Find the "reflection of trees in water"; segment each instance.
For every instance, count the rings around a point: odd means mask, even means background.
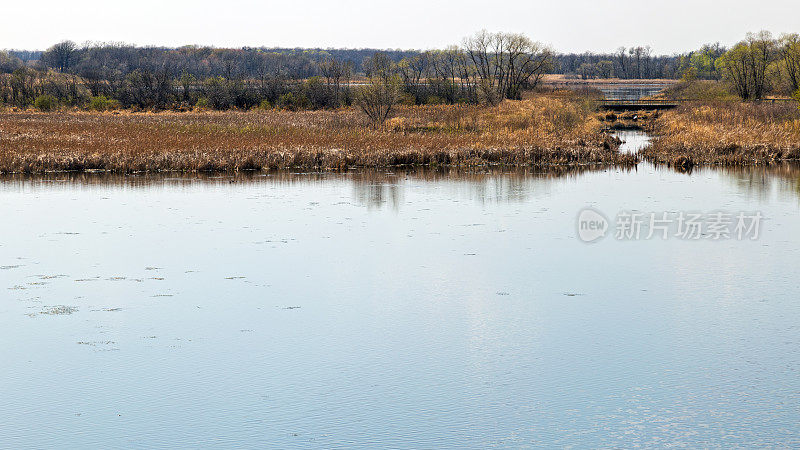
[[[158,190],[166,187],[192,189],[205,186],[215,187],[245,183],[288,186],[299,186],[331,181],[352,185],[353,199],[360,204],[376,208],[390,207],[397,210],[404,202],[404,190],[416,182],[434,182],[451,192],[454,199],[466,199],[482,203],[526,202],[532,195],[546,194],[556,181],[573,182],[586,172],[605,169],[598,166],[554,167],[546,169],[520,168],[502,169],[498,168],[382,169],[364,169],[335,172],[312,172],[302,173],[289,171],[224,173],[220,174],[194,173],[180,173],[125,175],[94,173],[56,173],[44,175],[4,175],[0,179],[4,190],[22,190],[27,187],[39,185],[52,189],[81,189],[85,187],[120,187],[137,190]],[[768,166],[736,167],[696,167],[691,174],[698,175],[709,173],[720,174],[720,178],[748,197],[766,201],[774,193],[800,201],[800,163],[785,163]],[[633,167],[616,170],[637,170]]]
[[[454,193],[453,198],[464,198],[483,203],[496,203],[519,202],[527,200],[531,194],[540,191],[539,186],[550,185],[552,179],[577,179],[580,174],[590,170],[597,170],[597,167],[582,166],[584,167],[555,167],[548,169],[519,168],[510,170],[492,169],[447,168],[439,169],[418,169],[387,173],[378,171],[359,171],[352,174],[349,179],[353,184],[353,196],[356,201],[369,207],[380,208],[388,205],[397,211],[404,198],[403,190],[408,187],[408,183],[423,182],[434,182]]]
[[[408,183],[423,182],[435,182],[452,191],[454,198],[465,198],[484,203],[523,202],[533,194],[542,192],[550,186],[555,179],[573,181],[586,172],[608,168],[596,166],[533,168],[423,168],[365,169],[342,171],[318,172],[295,172],[289,171],[222,173],[176,173],[125,175],[94,173],[56,173],[44,175],[9,175],[0,177],[0,181],[7,186],[45,185],[49,188],[79,189],[83,187],[120,187],[145,190],[158,190],[166,187],[192,189],[205,186],[233,186],[242,183],[289,186],[299,186],[332,181],[352,184],[354,200],[369,207],[383,208],[387,205],[398,210],[404,199],[404,189],[408,187]]]
[[[766,201],[773,192],[783,196],[792,198],[800,201],[800,163],[785,163],[767,166],[734,167],[718,168],[708,168],[700,170],[716,170],[722,174],[721,178],[729,182],[739,191],[751,198]]]
[[[403,197],[403,188],[400,184],[404,179],[395,177],[394,180],[373,181],[365,180],[353,180],[353,196],[355,201],[359,204],[363,204],[370,208],[380,208],[388,203],[393,210],[399,210]]]

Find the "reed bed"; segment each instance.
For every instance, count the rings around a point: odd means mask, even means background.
[[[24,111],[0,111],[0,173],[44,173],[56,171],[104,171],[122,173],[177,171],[182,172],[300,169],[329,170],[356,167],[387,167],[409,165],[479,166],[484,165],[531,166],[603,164],[634,164],[636,158],[616,152],[618,143],[603,132],[603,125],[581,104],[573,100],[542,97],[515,102],[506,102],[495,108],[462,105],[400,107],[393,118],[380,128],[371,127],[355,108],[330,111],[258,111],[133,113],[129,112],[97,113],[70,111],[43,113]]]
[[[721,165],[725,166],[762,165],[783,161],[800,159],[800,112],[796,105],[787,103],[779,104],[762,103],[720,102],[721,103],[685,105],[675,110],[663,113],[655,120],[654,131],[657,136],[653,145],[642,152],[643,157],[654,162],[687,168],[696,165]]]

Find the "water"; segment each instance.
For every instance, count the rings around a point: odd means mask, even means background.
[[[636,101],[644,97],[648,97],[656,95],[666,88],[670,86],[671,83],[647,82],[641,83],[607,84],[601,84],[597,87],[603,94],[606,99],[613,100]]]
[[[0,181],[0,338],[0,400],[0,448],[89,447],[470,448],[536,446],[800,446],[800,312],[797,255],[800,250],[800,171],[790,168],[680,173],[643,164],[633,170],[614,169],[561,173],[413,173],[289,174],[232,178],[189,178],[70,176]],[[767,218],[757,241],[605,240],[589,245],[576,238],[575,216],[588,204],[612,217],[617,211],[758,210]],[[625,134],[627,152],[642,144],[641,134]]]

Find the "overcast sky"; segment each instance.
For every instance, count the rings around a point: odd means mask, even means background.
[[[590,0],[467,0],[448,2],[425,0],[374,1],[362,0],[251,1],[247,0],[199,1],[140,0],[121,2],[110,0],[41,0],[34,2],[7,2],[2,6],[3,22],[0,26],[0,48],[43,49],[60,40],[69,39],[79,43],[87,41],[111,41],[145,45],[177,46],[187,44],[211,45],[221,47],[265,46],[429,49],[459,43],[463,37],[478,30],[523,32],[534,39],[551,45],[559,52],[610,51],[622,45],[651,45],[656,53],[684,52],[708,42],[736,43],[749,31],[800,32],[800,0],[693,0],[644,0],[634,1]]]

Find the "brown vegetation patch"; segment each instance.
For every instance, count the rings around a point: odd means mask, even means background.
[[[606,127],[611,130],[640,130],[651,131],[653,126],[654,120],[660,116],[660,112],[656,110],[639,110],[637,111],[626,111],[618,112],[608,111],[602,112],[597,116],[598,120],[605,123]]]
[[[800,112],[795,104],[747,103],[719,103],[708,105],[685,105],[678,109],[666,112],[656,119],[654,129],[657,136],[652,146],[642,151],[644,157],[657,163],[664,163],[686,168],[701,164],[713,164],[730,166],[768,164],[779,161],[800,159]]]
[[[616,152],[617,147],[602,130],[602,125],[580,102],[545,97],[522,101],[507,101],[494,108],[471,106],[431,106],[401,107],[387,125],[377,129],[369,127],[361,114],[353,108],[330,111],[292,111],[120,113],[59,112],[51,113],[0,111],[0,173],[43,173],[53,171],[108,171],[122,173],[170,171],[230,171],[296,168],[315,169],[342,169],[352,167],[384,167],[402,165],[530,165],[633,164],[636,158]]]

